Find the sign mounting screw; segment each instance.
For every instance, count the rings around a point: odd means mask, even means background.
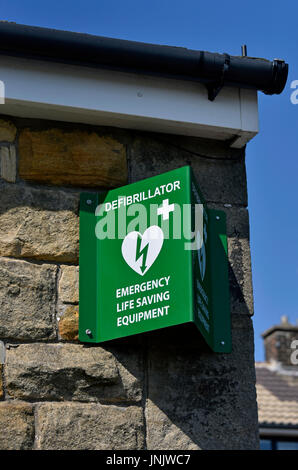
[[[92,203],[92,200],[89,199],[85,202],[89,205],[93,204]]]
[[[90,329],[86,329],[85,333],[89,336],[93,333],[92,332]]]
[[[216,216],[216,220],[220,220],[220,217],[218,216]]]

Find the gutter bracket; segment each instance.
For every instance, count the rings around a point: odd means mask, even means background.
[[[215,101],[214,100],[221,90],[223,88],[224,84],[225,75],[229,69],[230,63],[230,55],[226,53],[224,53],[225,59],[222,67],[222,71],[220,79],[215,82],[208,83],[206,86],[208,93],[208,100],[213,101]]]

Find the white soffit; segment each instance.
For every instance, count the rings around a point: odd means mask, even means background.
[[[258,116],[257,91],[227,87],[223,88],[213,102],[208,100],[205,86],[194,82],[146,76],[135,74],[21,58],[2,56],[0,58],[0,80],[5,84],[5,103],[0,105],[0,113],[16,116],[93,124],[209,138],[221,140],[230,140],[232,147],[243,147],[258,131]]]

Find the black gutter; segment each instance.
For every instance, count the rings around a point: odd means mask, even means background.
[[[265,59],[245,57],[191,50],[179,47],[163,46],[109,38],[79,33],[27,26],[6,22],[0,22],[0,54],[54,61],[144,74],[154,75],[200,82],[206,84],[209,99],[213,100],[223,85],[260,90],[267,94],[278,94],[282,92],[286,83],[288,72],[288,65],[282,60],[276,59],[271,62]]]

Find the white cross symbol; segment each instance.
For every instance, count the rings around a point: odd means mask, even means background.
[[[169,199],[165,199],[162,203],[162,207],[158,208],[157,211],[157,215],[162,215],[163,220],[168,220],[169,218],[169,213],[174,211],[175,207],[174,203],[169,205]]]

